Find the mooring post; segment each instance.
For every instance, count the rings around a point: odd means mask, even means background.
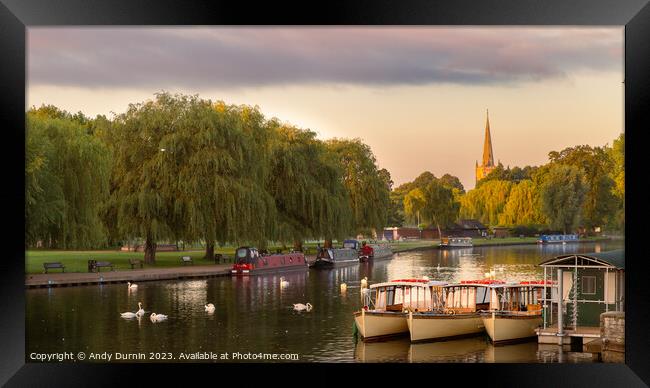
[[[564,336],[563,327],[563,276],[562,269],[559,268],[557,271],[558,281],[557,303],[558,305],[558,329],[557,333],[558,339],[558,344],[561,345],[563,344],[563,334]]]

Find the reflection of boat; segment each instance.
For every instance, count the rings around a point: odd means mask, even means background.
[[[358,264],[358,254],[355,249],[347,248],[321,248],[317,255],[316,261],[314,262],[313,267],[318,268],[329,268],[348,265]]]
[[[470,362],[483,361],[488,344],[484,336],[445,341],[424,343],[412,343],[410,347],[409,358],[410,362]]]
[[[362,362],[403,362],[408,360],[409,350],[410,344],[408,340],[400,339],[378,342],[370,342],[358,341],[355,348],[355,360]]]
[[[473,247],[472,237],[442,237],[440,244],[437,246],[442,249],[445,248],[462,248]]]
[[[231,274],[236,275],[249,275],[263,273],[296,270],[308,270],[308,265],[302,252],[295,252],[284,254],[273,254],[269,255],[261,254],[255,247],[239,247],[236,251],[235,258],[236,262],[231,269]]]
[[[488,284],[499,282],[494,280],[487,281],[464,281],[458,284],[447,285],[433,290],[434,299],[438,302],[431,311],[421,312],[409,312],[408,325],[412,342],[445,339],[482,333],[484,329],[479,310],[488,308],[489,302]]]
[[[510,344],[502,346],[496,346],[492,344],[488,344],[485,350],[485,362],[508,363],[527,363],[544,361],[538,355],[539,350],[536,341],[531,342],[529,342],[514,344]],[[557,346],[553,345],[556,348],[554,349],[557,353]]]
[[[482,312],[482,320],[488,334],[494,343],[523,339],[537,336],[535,331],[542,323],[542,314],[540,300],[544,291],[545,286],[543,282],[524,282],[513,284],[495,284],[490,286],[490,300],[489,311]],[[547,286],[548,292],[553,288]]]
[[[425,311],[431,309],[435,303],[434,296],[431,291],[431,287],[438,287],[446,283],[419,279],[402,279],[371,285],[365,297],[363,309],[354,313],[355,323],[364,341],[375,340],[408,333],[407,316],[406,311]]]

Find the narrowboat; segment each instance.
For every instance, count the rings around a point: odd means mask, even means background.
[[[557,234],[559,235],[541,235],[537,242],[542,244],[557,243],[561,243],[578,242],[579,240],[577,234],[568,234],[570,235],[562,234],[564,235]]]
[[[451,248],[462,248],[473,247],[472,237],[441,237],[441,243],[437,246],[442,249]]]
[[[447,283],[420,279],[400,279],[371,285],[364,297],[364,305],[361,310],[354,313],[355,324],[361,336],[363,341],[374,341],[401,335],[406,335],[409,331],[407,321],[408,311],[428,311],[437,303],[433,289]]]
[[[454,338],[477,335],[485,331],[481,316],[480,311],[489,307],[489,298],[488,285],[503,282],[496,280],[471,280],[453,284],[445,285],[433,291],[437,303],[430,311],[420,312],[409,312],[407,321],[411,342],[433,341]]]
[[[303,253],[299,252],[295,252],[284,254],[260,254],[257,248],[251,247],[240,247],[236,249],[235,262],[231,270],[231,275],[250,275],[262,273],[296,270],[308,270],[308,264]]]
[[[315,268],[330,268],[351,265],[359,263],[358,254],[357,250],[349,248],[321,248],[318,253],[316,260],[312,266]]]
[[[371,249],[369,253],[363,253],[363,247],[359,254],[359,262],[367,262],[370,260],[375,260],[386,259],[391,258],[393,254],[392,249],[388,245],[384,244],[367,244]]]
[[[489,289],[490,297],[489,308],[481,314],[484,327],[493,343],[520,340],[537,336],[536,329],[542,325],[542,302],[545,288],[550,292],[553,285],[545,285],[543,281],[529,281],[517,283],[490,285]]]

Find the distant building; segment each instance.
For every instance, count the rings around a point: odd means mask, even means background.
[[[460,219],[457,223],[445,229],[445,233],[447,236],[464,237],[482,237],[487,236],[488,232],[488,228],[478,220],[474,219]]]
[[[482,163],[480,166],[476,160],[476,183],[488,175],[492,171],[496,168],[494,161],[490,129],[489,118],[489,114],[486,118],[485,136]]]

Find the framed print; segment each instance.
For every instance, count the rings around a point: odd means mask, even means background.
[[[468,384],[580,386],[648,385],[648,292],[644,281],[642,171],[648,112],[650,7],[645,1],[553,2],[349,2],[345,4],[281,4],[243,5],[220,2],[48,2],[3,0],[0,5],[3,66],[0,78],[9,178],[5,187],[8,255],[3,262],[3,380],[8,386],[114,384],[126,381],[164,382],[172,375],[204,374],[215,379],[298,381],[323,377],[339,383],[400,382],[449,376]]]

